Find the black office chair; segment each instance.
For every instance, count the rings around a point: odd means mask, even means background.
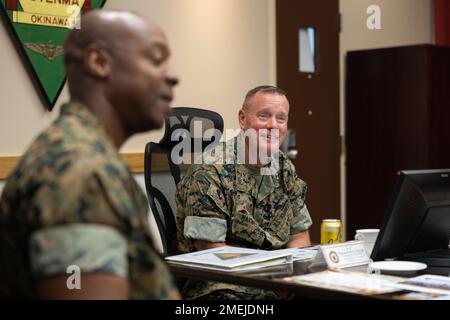
[[[165,121],[165,134],[159,143],[149,142],[145,148],[144,170],[146,190],[151,209],[159,231],[162,243],[164,256],[177,255],[177,242],[175,216],[176,208],[175,198],[176,186],[180,181],[182,175],[189,165],[179,165],[181,159],[192,164],[193,160],[203,152],[207,146],[213,146],[219,143],[223,130],[223,119],[217,112],[194,108],[179,107],[172,109]],[[211,139],[204,139],[203,135],[207,129],[216,129],[216,135]],[[191,148],[182,149],[176,154],[172,154],[173,149],[181,143]],[[194,123],[202,127],[198,129],[194,132]],[[170,172],[172,179],[167,179],[167,172]],[[201,132],[201,137],[193,135],[200,132]]]

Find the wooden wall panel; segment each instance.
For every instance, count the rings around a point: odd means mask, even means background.
[[[144,153],[124,153],[120,155],[126,160],[130,167],[133,173],[144,173]],[[13,170],[16,164],[20,158],[19,156],[5,156],[0,158],[0,179],[6,179],[11,171]],[[159,171],[168,171],[167,167],[161,164],[160,165],[156,165],[155,169]]]

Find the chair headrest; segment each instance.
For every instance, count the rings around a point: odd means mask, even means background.
[[[167,150],[172,150],[173,147],[185,139],[189,139],[191,144],[191,150],[194,150],[194,146],[202,146],[202,152],[208,145],[219,143],[223,132],[224,123],[221,115],[213,111],[195,108],[183,107],[178,107],[172,109],[166,118],[165,123],[165,132],[163,137],[159,143],[160,147]]]

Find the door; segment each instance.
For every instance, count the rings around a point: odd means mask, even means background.
[[[339,5],[338,0],[322,0],[318,1],[302,0],[276,0],[276,26],[277,78],[278,86],[287,91],[290,104],[289,128],[295,130],[298,155],[294,163],[301,178],[308,183],[307,203],[313,222],[311,237],[314,242],[320,242],[320,224],[323,219],[340,218],[340,170],[339,99]]]

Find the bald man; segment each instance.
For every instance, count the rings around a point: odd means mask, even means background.
[[[307,184],[298,175],[293,164],[279,149],[286,137],[288,125],[289,103],[286,94],[282,89],[271,86],[258,86],[248,92],[238,113],[239,122],[242,133],[222,145],[226,159],[215,162],[208,159],[205,163],[192,165],[178,185],[176,198],[177,206],[177,227],[178,251],[185,253],[228,245],[269,250],[310,246],[309,228],[313,223],[306,205]],[[206,281],[189,280],[184,286],[182,292],[185,298],[218,300],[229,299],[276,299],[284,297],[274,291]],[[252,149],[271,151],[272,156],[270,162],[258,152],[252,160]]]
[[[65,63],[71,102],[62,106],[60,115],[53,124],[39,135],[26,152],[10,177],[0,200],[0,297],[26,298],[137,299],[179,299],[179,294],[166,267],[154,250],[148,224],[147,198],[133,178],[127,165],[118,154],[118,149],[132,134],[162,127],[173,96],[172,90],[178,81],[167,63],[170,53],[166,37],[159,27],[134,13],[122,12],[94,11],[82,17],[80,30],[72,30],[65,41]]]

